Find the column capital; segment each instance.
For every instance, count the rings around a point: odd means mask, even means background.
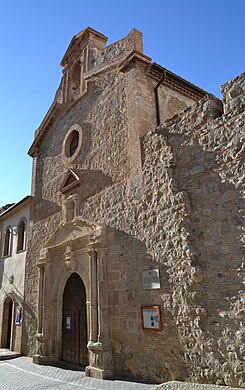
[[[97,257],[95,248],[91,247],[93,248],[89,248],[89,249],[86,253],[88,254],[91,259],[96,259]]]
[[[69,243],[66,247],[65,254],[64,252],[65,261],[73,260],[73,252],[70,244]]]
[[[43,268],[51,262],[51,256],[48,248],[44,248],[40,250],[40,254],[39,257],[37,264],[38,269],[39,268]]]
[[[107,255],[108,251],[108,247],[106,246],[96,246],[96,247],[95,249],[98,254],[103,255]]]

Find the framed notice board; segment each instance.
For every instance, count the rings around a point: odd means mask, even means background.
[[[21,325],[22,321],[22,309],[21,307],[17,307],[16,310],[15,324],[17,325]]]
[[[142,326],[143,330],[160,331],[161,331],[161,323],[160,306],[155,306],[151,305],[153,306],[142,306],[141,308]]]

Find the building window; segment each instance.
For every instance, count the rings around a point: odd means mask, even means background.
[[[77,150],[79,139],[79,135],[78,131],[75,130],[72,134],[72,138],[70,144],[69,153],[69,157],[73,156],[76,150]]]
[[[26,224],[24,220],[21,220],[18,226],[18,231],[17,248],[17,252],[25,249],[25,245],[26,229]]]
[[[73,68],[72,77],[72,82],[71,86],[72,90],[72,97],[75,99],[79,97],[80,95],[81,74],[81,65],[78,61],[74,66]]]
[[[65,153],[68,158],[70,158],[74,155],[77,150],[79,143],[79,133],[77,130],[73,130],[69,135],[66,141]]]
[[[80,125],[78,124],[73,124],[68,131],[66,136],[63,142],[63,151],[65,159],[70,162],[74,161],[78,156],[81,148],[82,140],[82,129]]]
[[[9,256],[11,251],[11,229],[12,228],[8,227],[5,232],[4,241],[3,257],[4,256]]]

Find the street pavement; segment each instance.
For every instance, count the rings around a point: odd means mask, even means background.
[[[155,390],[244,390],[241,388],[227,386],[211,384],[203,384],[191,383],[175,381],[170,382],[164,383],[155,388]]]
[[[59,390],[141,390],[241,390],[243,389],[226,386],[221,386],[209,384],[198,384],[174,381],[161,384],[162,385],[155,385],[119,380],[102,380],[86,377],[83,371],[75,371],[58,367],[37,365],[32,363],[32,359],[24,356],[6,360],[0,360],[0,390],[50,390],[54,389]],[[4,351],[0,349],[0,354],[5,352]],[[10,359],[9,353],[7,359]]]
[[[107,390],[154,390],[157,385],[153,385],[117,380],[102,380],[86,377],[83,371],[74,371],[57,367],[37,365],[32,363],[32,359],[25,357],[20,357],[9,360],[0,360],[0,390],[49,390],[53,389],[60,390]]]

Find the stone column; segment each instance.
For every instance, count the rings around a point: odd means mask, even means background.
[[[39,317],[38,322],[38,327],[36,337],[38,344],[38,354],[33,355],[33,362],[39,364],[43,364],[48,363],[50,359],[49,355],[50,329],[50,279],[51,263],[49,253],[47,249],[43,249],[45,250],[41,250],[40,255],[38,266],[40,270],[39,289],[39,308],[38,313]]]
[[[112,377],[113,375],[112,353],[110,337],[110,326],[109,321],[108,300],[107,275],[106,263],[107,263],[107,248],[96,248],[97,258],[97,269],[96,282],[94,285],[95,278],[93,273],[93,281],[91,280],[91,291],[94,290],[91,294],[91,299],[95,299],[94,295],[97,287],[98,319],[98,326],[96,325],[98,331],[97,342],[89,342],[89,348],[92,354],[92,358],[93,364],[86,368],[86,375],[96,378],[103,379]],[[95,324],[93,318],[91,318],[91,328],[93,331],[93,338],[95,335]],[[95,271],[95,266],[93,262],[92,264],[91,270]],[[93,311],[91,308],[91,316],[95,314],[95,307]]]
[[[38,265],[39,271],[39,299],[38,316],[38,320],[37,329],[38,333],[42,333],[43,317],[43,302],[44,284],[44,266],[42,265]]]
[[[106,345],[110,344],[110,330],[109,323],[108,300],[107,274],[106,260],[107,260],[107,248],[97,248],[97,256],[98,266],[97,270],[98,286],[98,305],[99,325],[99,329],[98,342],[101,344]]]
[[[97,258],[95,250],[94,250],[89,253],[90,259],[90,336],[89,347],[98,341],[98,308],[97,287]]]

